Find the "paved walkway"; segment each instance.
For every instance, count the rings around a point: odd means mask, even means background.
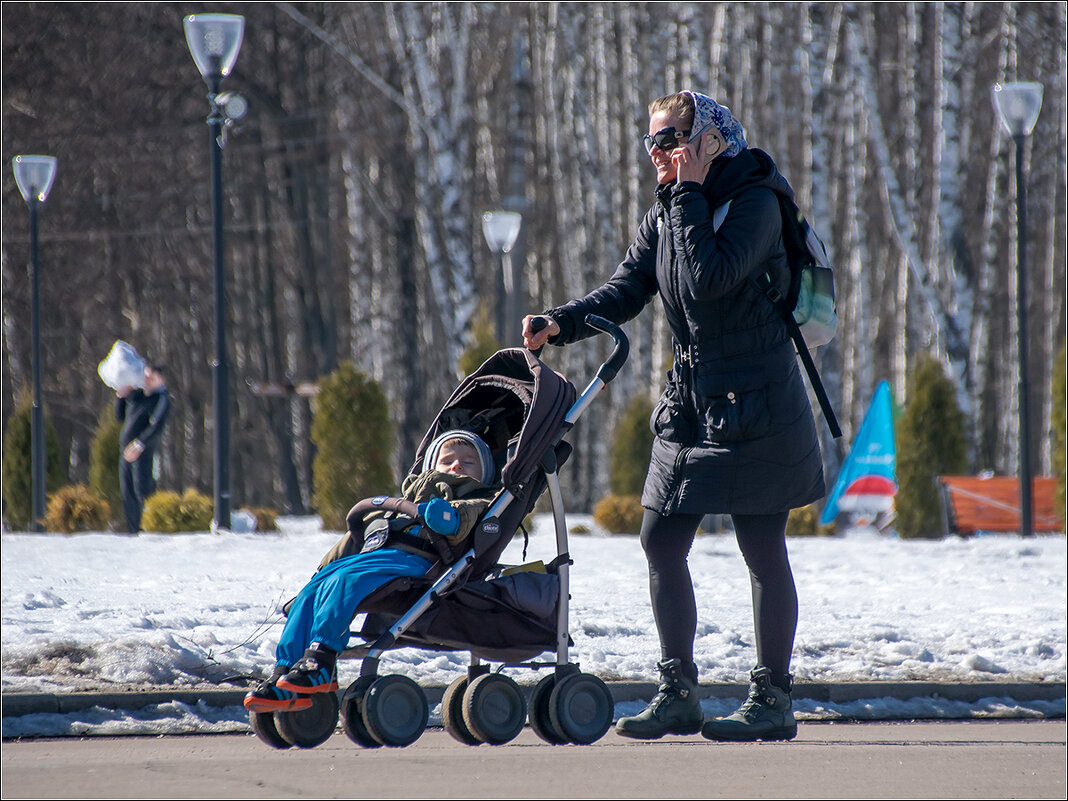
[[[266,747],[251,735],[140,737],[6,741],[2,750],[3,798],[342,798],[776,798],[1065,798],[1066,725],[1064,721],[802,724],[797,739],[789,743],[724,744],[708,742],[699,736],[670,738],[650,743],[622,739],[611,733],[591,746],[549,746],[527,729],[506,746],[463,746],[439,729],[430,729],[408,749],[361,749],[339,732],[317,749],[278,751]]]

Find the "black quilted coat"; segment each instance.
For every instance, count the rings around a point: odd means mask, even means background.
[[[675,361],[650,422],[656,436],[641,504],[662,514],[689,513],[768,514],[806,505],[824,496],[822,462],[813,418],[793,344],[781,316],[768,299],[746,279],[766,273],[784,291],[789,277],[781,235],[781,220],[776,193],[794,194],[767,154],[750,148],[732,159],[714,162],[703,185],[690,182],[658,186],[656,203],[645,215],[633,244],[609,281],[583,298],[548,311],[562,329],[552,344],[565,345],[596,333],[581,322],[590,311],[620,324],[634,317],[659,293],[674,339]],[[729,199],[732,203],[717,232],[713,227],[712,213]]]

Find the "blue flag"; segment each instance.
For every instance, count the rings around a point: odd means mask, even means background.
[[[892,403],[889,383],[884,381],[879,384],[848,456],[841,468],[819,521],[821,525],[832,523],[840,512],[846,509],[861,511],[883,511],[891,501],[896,488],[895,477],[896,457]]]

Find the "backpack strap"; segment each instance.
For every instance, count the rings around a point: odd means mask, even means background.
[[[836,439],[842,436],[840,426],[822,381],[792,310],[788,307],[787,300],[772,283],[769,276],[765,273],[763,286],[751,276],[746,280],[758,293],[764,295],[778,310],[784,321],[801,359],[832,436]],[[718,231],[726,216],[730,206],[730,199],[714,210],[712,219],[714,231]],[[794,282],[791,269],[791,287]]]
[[[785,323],[810,380],[814,392],[833,438],[840,438],[842,434],[837,418],[799,326],[794,317],[792,311],[788,309],[784,297],[769,281],[763,288],[751,277],[747,279],[751,286],[766,297],[779,311]]]

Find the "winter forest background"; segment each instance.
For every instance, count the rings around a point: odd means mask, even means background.
[[[245,14],[245,40],[227,88],[247,96],[252,110],[224,148],[235,503],[306,512],[312,488],[308,398],[255,396],[246,382],[313,382],[347,360],[382,383],[396,426],[398,475],[458,377],[454,366],[483,307],[492,317],[499,265],[482,237],[481,213],[492,208],[518,209],[525,219],[514,257],[523,267],[524,311],[540,311],[598,286],[622,257],[652,196],[654,176],[641,142],[649,99],[687,87],[707,92],[731,108],[746,128],[750,144],[772,153],[831,252],[838,274],[840,336],[816,355],[844,428],[844,440],[823,443],[831,480],[880,380],[887,379],[902,403],[910,366],[921,353],[936,353],[952,376],[971,426],[972,468],[1016,474],[1018,408],[1015,315],[1015,186],[1011,139],[999,129],[990,96],[994,81],[1039,80],[1046,86],[1042,112],[1027,148],[1031,409],[1037,474],[1050,474],[1050,366],[1065,336],[1066,4],[1062,3],[512,3],[122,3],[3,3],[3,419],[31,382],[28,217],[9,164],[17,153],[44,153],[58,157],[57,181],[40,215],[44,404],[69,458],[70,481],[86,481],[89,441],[112,397],[95,367],[120,337],[167,366],[175,407],[162,448],[162,487],[211,490],[213,303],[206,88],[185,46],[182,16],[207,11]],[[607,489],[607,458],[614,422],[635,392],[655,397],[670,359],[670,339],[657,304],[631,323],[632,361],[571,437],[579,450],[564,475],[569,506],[586,511]],[[551,365],[583,387],[609,344],[590,341],[544,354]],[[503,344],[518,345],[519,321],[513,320]]]

